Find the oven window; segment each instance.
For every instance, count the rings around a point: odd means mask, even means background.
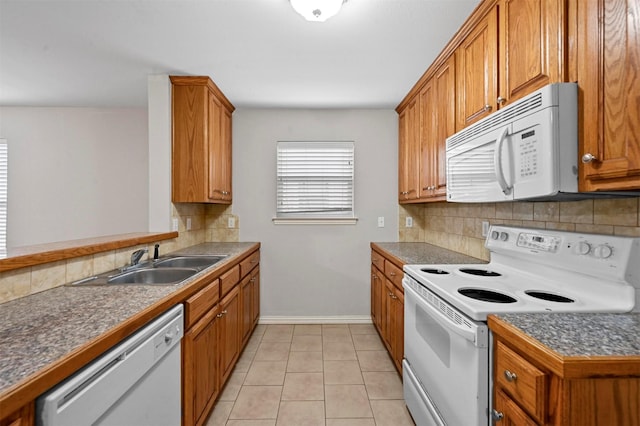
[[[419,335],[423,338],[426,343],[433,351],[447,368],[450,366],[450,337],[448,331],[444,328],[424,310],[417,304],[415,306],[416,328]]]

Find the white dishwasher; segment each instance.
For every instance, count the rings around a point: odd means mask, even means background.
[[[92,425],[116,426],[133,425],[139,426],[176,425],[181,424],[181,370],[180,341],[183,335],[183,305],[177,305],[122,342],[77,373],[38,398],[36,404],[36,424],[46,426]]]

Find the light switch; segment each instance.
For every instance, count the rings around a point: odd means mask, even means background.
[[[378,217],[378,227],[382,227],[381,228],[385,226],[385,218],[383,217]]]
[[[229,217],[228,220],[228,228],[235,228],[235,218],[233,217]]]
[[[186,222],[186,230],[188,231],[192,229],[192,221],[191,217],[187,217]]]

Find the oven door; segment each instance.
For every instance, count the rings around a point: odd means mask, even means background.
[[[489,425],[488,405],[489,401],[489,354],[488,333],[487,324],[469,319],[406,275],[402,283],[405,289],[405,367],[410,369],[404,380],[411,379],[405,385],[407,405],[415,418],[425,418],[428,412],[432,418],[425,424],[464,425]]]

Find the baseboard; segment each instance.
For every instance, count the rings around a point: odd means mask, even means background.
[[[259,320],[259,324],[343,324],[347,323],[354,324],[370,324],[372,321],[370,316],[260,316]]]

